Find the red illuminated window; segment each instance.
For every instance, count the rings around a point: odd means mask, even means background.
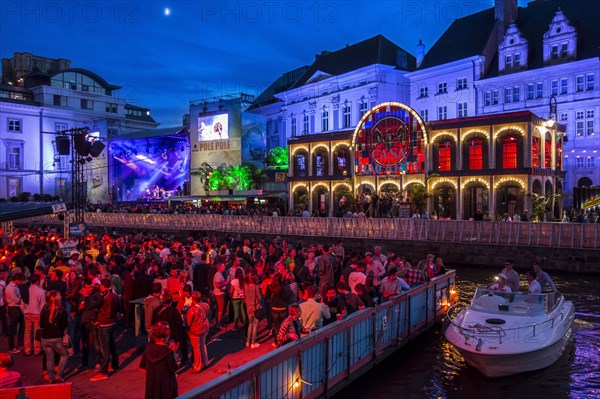
[[[483,170],[483,140],[480,138],[474,138],[468,141],[469,149],[469,170]]]
[[[540,142],[540,138],[538,137],[533,137],[532,148],[532,167],[537,167],[537,168],[541,167],[541,155]]]
[[[438,171],[451,171],[451,145],[450,141],[444,141],[439,143],[438,154],[438,160],[439,164]]]
[[[506,169],[507,168],[517,168],[517,141],[516,137],[512,136],[508,136],[502,140],[502,167]]]
[[[544,167],[548,169],[552,168],[551,164],[552,142],[550,138],[546,138],[545,141],[545,154]]]

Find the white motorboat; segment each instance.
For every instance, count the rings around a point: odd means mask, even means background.
[[[541,294],[515,293],[507,293],[478,288],[469,307],[461,311],[453,319],[449,311],[448,320],[444,333],[447,340],[457,348],[464,358],[466,363],[476,368],[486,377],[501,377],[548,367],[559,359],[568,343],[574,318],[574,308],[572,302],[565,300],[563,295],[557,292]]]

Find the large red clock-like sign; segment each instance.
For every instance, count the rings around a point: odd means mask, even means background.
[[[409,130],[404,121],[395,116],[389,116],[381,119],[376,122],[371,129],[367,137],[367,149],[373,162],[383,167],[387,168],[392,167],[406,160],[409,151],[410,137]]]

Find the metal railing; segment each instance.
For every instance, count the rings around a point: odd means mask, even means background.
[[[286,217],[180,214],[85,213],[86,224],[94,227],[189,231],[219,231],[223,232],[346,238],[393,240],[416,240],[421,241],[526,246],[595,249],[600,249],[600,224],[510,222],[395,219],[314,218]],[[63,224],[53,214],[48,216],[17,220],[15,224]]]
[[[288,344],[218,378],[180,396],[179,399],[214,398],[309,399],[323,396],[328,397],[351,382],[353,373],[376,366],[377,361],[389,355],[443,317],[448,308],[458,296],[451,294],[455,286],[455,271],[451,270],[426,284],[408,291],[377,307],[360,310],[346,319],[311,333],[298,341]]]

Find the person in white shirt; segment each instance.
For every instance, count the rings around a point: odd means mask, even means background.
[[[507,276],[501,273],[502,274],[499,274],[497,282],[492,284],[488,287],[488,289],[501,292],[510,293],[512,292],[511,288],[507,285],[506,286]]]
[[[45,291],[40,286],[40,279],[39,275],[35,274],[30,277],[31,284],[29,288],[29,301],[26,305],[23,301],[21,307],[24,314],[25,327],[24,338],[24,354],[27,356],[32,355],[34,350],[36,356],[37,355],[42,354],[41,342],[34,339],[35,333],[40,327],[40,315],[42,307],[45,305],[46,299]],[[32,340],[33,342],[33,352],[32,349]]]
[[[361,263],[357,263],[355,269],[355,270],[351,272],[348,276],[348,285],[352,293],[358,294],[355,289],[357,284],[365,284],[366,280],[366,275],[364,272],[364,265]]]
[[[536,279],[537,275],[534,270],[529,270],[527,273],[527,280],[529,284],[529,286],[528,293],[533,294],[541,294],[541,287],[539,283]]]
[[[374,286],[378,287],[382,278],[385,276],[386,271],[381,262],[374,260],[371,252],[366,252],[365,255],[364,261],[366,264],[366,270],[368,275],[368,272],[373,272],[374,278]]]
[[[328,306],[316,300],[317,288],[311,285],[307,289],[307,301],[300,304],[302,325],[308,330],[313,331],[323,326],[323,319],[329,319],[331,316]]]

